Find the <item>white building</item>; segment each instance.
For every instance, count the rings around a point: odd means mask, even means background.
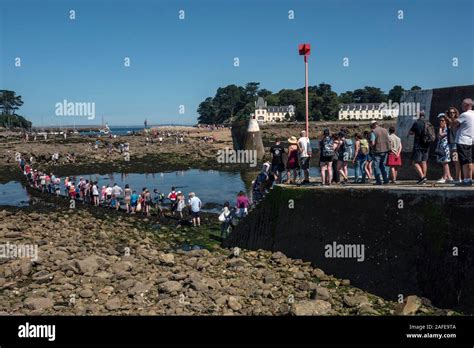
[[[290,117],[294,117],[295,113],[295,108],[293,105],[285,106],[267,106],[267,102],[260,96],[255,103],[255,112],[251,114],[252,118],[256,118],[259,123],[266,123],[286,121],[285,117],[288,113]]]
[[[393,118],[397,118],[399,113],[399,108],[389,108],[389,104],[385,103],[354,103],[350,104],[341,104],[338,114],[338,120],[363,120],[382,119],[390,117]]]

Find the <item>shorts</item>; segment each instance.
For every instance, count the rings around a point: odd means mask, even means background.
[[[457,144],[457,146],[458,158],[461,165],[463,165],[473,163],[473,156],[472,145]]]
[[[429,154],[429,150],[427,149],[414,149],[412,155],[412,161],[415,162],[424,162],[428,161]]]
[[[197,212],[191,211],[191,214],[192,218],[198,218],[200,217],[200,213],[199,211]]]
[[[320,164],[324,164],[325,165],[327,163],[331,163],[333,158],[332,154],[331,156],[325,156],[321,155],[320,158]]]
[[[302,157],[300,160],[301,165],[301,169],[306,170],[310,169],[309,168],[309,159],[311,158],[307,157]]]
[[[282,173],[284,170],[285,169],[283,164],[282,163],[280,164],[272,164],[271,168],[271,172],[274,173]]]

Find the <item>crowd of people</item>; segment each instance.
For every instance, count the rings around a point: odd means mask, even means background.
[[[331,134],[330,129],[324,129],[319,140],[319,165],[322,185],[343,184],[349,183],[348,165],[352,165],[354,169],[353,184],[373,182],[377,185],[397,183],[398,171],[402,164],[402,141],[396,134],[395,126],[385,129],[374,119],[370,124],[370,131],[355,134],[351,137],[349,131],[344,128]],[[416,184],[425,184],[427,180],[428,161],[430,148],[434,148],[437,161],[443,166],[443,175],[436,183],[451,183],[463,186],[472,186],[472,174],[474,127],[473,99],[467,98],[462,103],[463,113],[459,114],[455,107],[451,107],[444,113],[438,114],[439,129],[436,135],[434,126],[425,118],[425,113],[421,111],[418,118],[413,124],[408,135],[414,136],[412,163],[419,178]],[[288,149],[284,148],[278,138],[270,150],[272,158],[269,176],[274,178],[275,183],[300,184],[309,183],[309,161],[312,155],[312,147],[305,131],[301,131],[299,140],[294,135],[288,139]],[[455,175],[451,176],[451,163],[454,167]]]

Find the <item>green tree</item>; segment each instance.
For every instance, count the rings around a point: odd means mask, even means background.
[[[216,123],[217,119],[217,111],[215,106],[213,102],[213,97],[209,97],[199,104],[198,109],[197,111],[199,115],[198,120],[199,123],[206,124],[212,124]]]
[[[354,96],[352,91],[347,91],[340,94],[338,100],[339,98],[339,103],[343,104],[347,104],[354,103]]]
[[[412,86],[410,90],[413,91],[417,90],[421,90],[422,88],[420,86],[416,85],[414,86]]]
[[[232,121],[235,114],[238,110],[239,104],[242,108],[241,101],[243,88],[232,84],[220,89],[219,87],[213,100],[216,106],[217,110],[217,117],[216,122],[221,123],[229,119]]]
[[[301,121],[305,120],[305,99],[304,95],[300,92],[296,90],[288,89],[284,89],[278,92],[279,104],[282,105],[293,105],[295,108],[295,115],[297,121]]]
[[[399,103],[403,92],[405,91],[402,86],[398,85],[396,85],[389,91],[388,95],[388,99],[392,101],[392,102],[396,102]]]

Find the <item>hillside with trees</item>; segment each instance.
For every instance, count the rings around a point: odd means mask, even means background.
[[[305,121],[305,88],[295,89],[283,89],[276,93],[260,87],[260,82],[249,82],[244,86],[230,85],[218,88],[214,96],[206,98],[199,106],[197,110],[199,115],[198,122],[202,124],[217,124],[228,123],[236,120],[249,118],[250,114],[254,112],[256,99],[262,96],[267,102],[269,106],[290,105],[295,105],[295,121]],[[309,119],[315,121],[322,120],[326,121],[337,120],[339,104],[358,103],[381,103],[390,100],[394,103],[399,101],[405,89],[398,84],[386,93],[379,88],[369,86],[351,91],[347,91],[338,95],[332,88],[330,84],[322,83],[316,86],[308,86],[309,102]],[[411,90],[422,89],[418,86],[413,86]]]

